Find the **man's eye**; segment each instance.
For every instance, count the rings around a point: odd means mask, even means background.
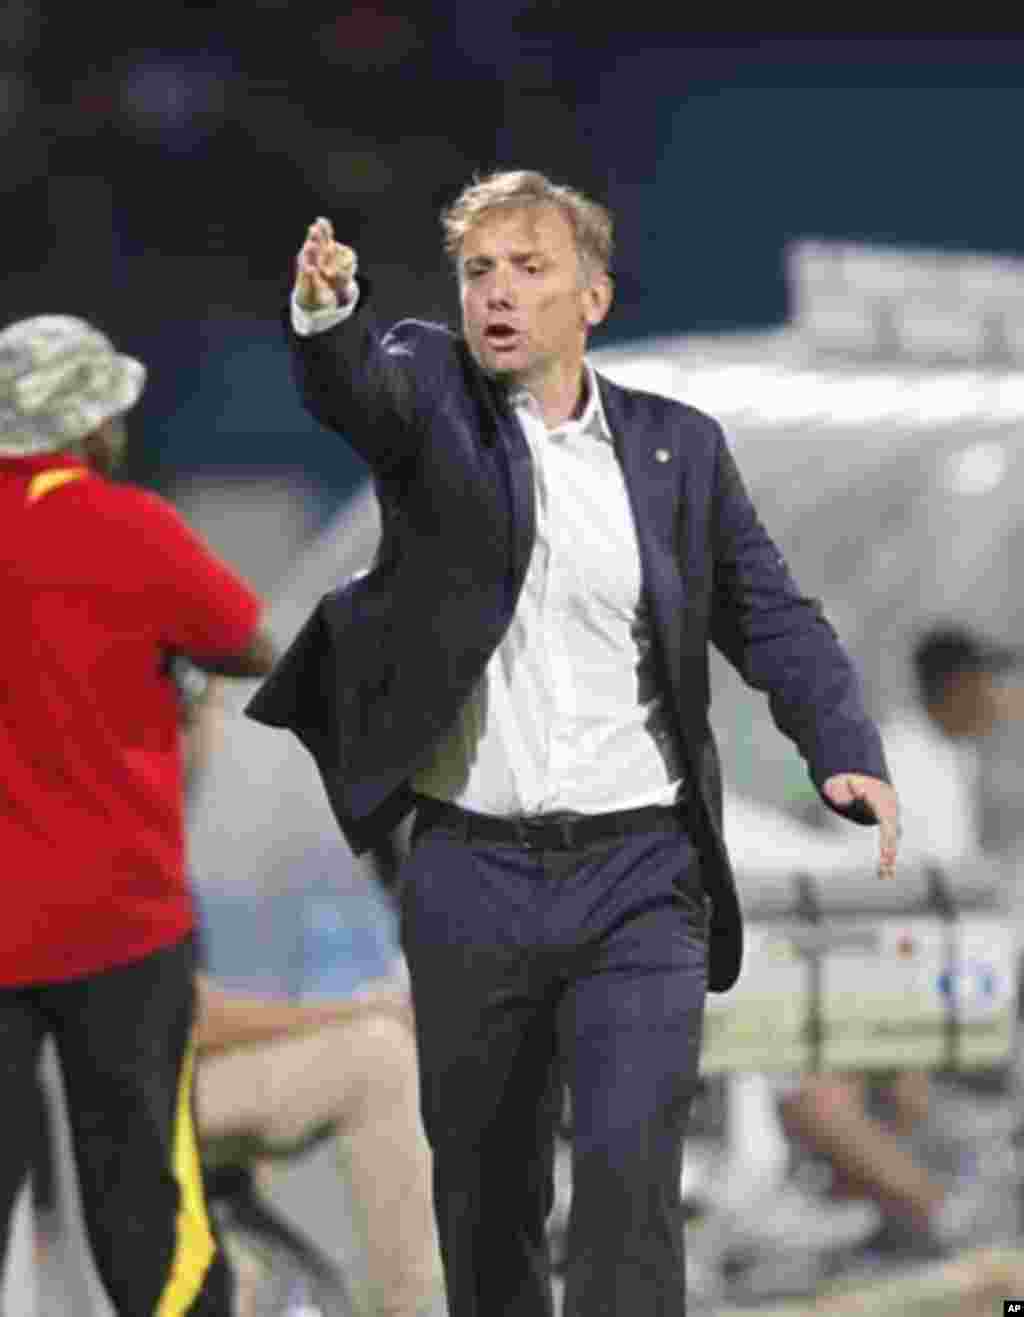
[[[540,268],[538,265],[530,263],[525,266],[527,273],[534,275],[540,273]]]

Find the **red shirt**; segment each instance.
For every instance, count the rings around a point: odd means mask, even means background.
[[[195,921],[185,875],[185,834],[177,691],[163,669],[168,653],[217,658],[244,651],[255,633],[262,605],[254,592],[195,535],[164,499],[134,487],[109,482],[69,456],[0,459],[0,986],[62,980],[130,962],[186,936]]]

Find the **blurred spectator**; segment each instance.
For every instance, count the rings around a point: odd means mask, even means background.
[[[201,914],[204,973],[199,976],[197,1114],[207,1157],[215,1166],[222,1146],[239,1147],[258,1162],[265,1180],[278,1159],[298,1156],[326,1135],[333,1141],[340,1180],[335,1221],[349,1218],[359,1254],[354,1290],[362,1312],[402,1317],[439,1317],[444,1310],[442,1272],[433,1212],[430,1153],[420,1122],[417,1065],[411,1007],[391,899],[358,869],[354,855],[340,839],[310,843],[300,838],[283,846],[274,869],[255,881],[246,874],[197,878],[195,888]],[[217,682],[208,686],[184,674],[189,784],[194,789],[218,743]],[[386,879],[392,862],[386,853],[381,856]]]
[[[905,862],[935,866],[947,873],[981,852],[977,744],[1005,722],[1024,716],[1024,689],[999,679],[1022,663],[1022,654],[956,625],[944,625],[922,633],[912,653],[920,706],[897,713],[881,728],[887,759],[900,793]],[[843,1074],[805,1078],[798,1091],[784,1098],[780,1107],[786,1129],[833,1165],[837,1192],[873,1198],[888,1216],[906,1222],[937,1245],[953,1246],[967,1239],[984,1204],[982,1187],[969,1181],[948,1183],[921,1163],[908,1139],[923,1132],[932,1118],[932,1087],[928,1074],[907,1071],[884,1082],[879,1096],[890,1127],[868,1114],[865,1077]],[[962,1135],[970,1136],[970,1111]]]
[[[4,935],[0,945],[0,1076],[6,1122],[0,1167],[0,1247],[5,1249],[11,1213],[29,1167],[39,1110],[37,1067],[43,1039],[52,1034],[61,1064],[86,1224],[100,1276],[120,1311],[229,1317],[231,1284],[205,1210],[191,1121],[194,917],[184,873],[184,825],[176,692],[167,670],[176,653],[223,675],[257,676],[272,666],[271,646],[259,627],[261,600],[161,499],[108,478],[125,445],[123,414],[136,404],[146,370],[86,322],[66,316],[37,316],[0,332],[0,578],[6,626],[4,674],[0,686],[0,834],[4,858]]]
[[[980,804],[978,794],[980,763],[979,744],[1004,724],[1024,717],[1024,687],[1001,679],[1024,662],[1023,654],[955,625],[932,628],[920,637],[912,654],[920,706],[894,714],[882,727],[887,756],[895,779],[900,782],[905,855],[908,861],[932,863],[946,869],[973,857],[981,850]]]
[[[887,1216],[883,1234],[897,1221],[907,1223],[919,1242],[955,1244],[969,1234],[986,1205],[981,1187],[964,1179],[951,1185],[941,1173],[965,1164],[964,1149],[975,1133],[1001,1119],[976,1099],[957,1097],[946,1084],[936,1097],[928,1074],[908,1072],[873,1078],[851,1074],[780,1077],[775,1075],[733,1074],[727,1080],[727,1154],[706,1193],[710,1216],[698,1235],[705,1261],[751,1261],[799,1246],[804,1254],[850,1248],[867,1240]],[[942,626],[922,633],[912,657],[920,703],[893,716],[882,730],[891,772],[899,788],[904,832],[901,863],[934,864],[950,871],[980,850],[976,793],[979,740],[1019,713],[1021,692],[1000,679],[1018,662],[1018,654],[958,627]],[[847,871],[858,857],[843,825],[810,832],[774,811],[726,797],[726,834],[741,871],[754,875],[773,863],[790,873],[806,868],[826,883],[829,873]],[[786,1130],[832,1166],[831,1201],[806,1188],[792,1170]]]
[[[723,1273],[756,1267],[762,1262],[777,1267],[783,1257],[798,1254],[804,1267],[823,1266],[828,1257],[866,1242],[877,1229],[882,1218],[876,1206],[865,1201],[833,1201],[795,1172],[790,1145],[779,1119],[778,1097],[799,1085],[801,1079],[770,1073],[731,1071],[720,1078],[724,1107],[723,1140],[700,1177],[686,1193],[696,1218],[687,1261],[690,1288],[709,1301],[723,1294]],[[846,840],[799,821],[780,809],[726,788],[724,792],[724,831],[737,871],[755,890],[759,882],[811,871],[822,882],[850,870],[851,852]]]
[[[421,45],[414,21],[407,15],[386,9],[377,4],[355,3],[342,9],[335,18],[317,32],[319,46],[327,61],[348,71],[378,71],[400,63]]]
[[[225,115],[226,85],[232,72],[229,64],[205,59],[152,57],[137,63],[127,71],[121,83],[120,101],[125,123],[132,135],[142,142],[159,147],[166,153],[188,155],[216,133]]]
[[[420,1123],[416,1055],[410,1002],[403,979],[394,977],[398,952],[381,937],[382,920],[373,889],[353,871],[353,862],[341,844],[312,852],[303,870],[291,873],[278,891],[261,891],[260,914],[252,919],[253,892],[244,877],[199,885],[211,974],[201,976],[198,1033],[197,1109],[200,1132],[216,1160],[217,1140],[244,1140],[250,1153],[263,1163],[300,1154],[326,1134],[332,1138],[340,1177],[338,1202],[331,1218],[340,1224],[348,1216],[358,1249],[360,1311],[410,1317],[442,1312],[442,1280],[431,1193],[430,1153]],[[237,988],[242,954],[251,962],[256,992]],[[218,949],[231,940],[234,955],[218,956]],[[257,925],[274,933],[254,940]]]

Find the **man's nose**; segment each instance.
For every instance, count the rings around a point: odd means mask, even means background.
[[[510,280],[506,272],[498,271],[493,271],[488,281],[486,292],[487,307],[492,308],[509,307],[514,299]]]

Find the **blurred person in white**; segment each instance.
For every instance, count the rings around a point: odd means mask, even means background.
[[[982,850],[979,787],[982,742],[1002,726],[1024,716],[1024,686],[1005,678],[1024,662],[1023,653],[953,624],[933,627],[921,635],[913,650],[913,664],[919,695],[919,706],[895,713],[882,727],[887,754],[906,785],[907,801],[904,815],[905,861],[931,863],[947,870],[975,856]]]
[[[1005,678],[1024,661],[1024,655],[961,626],[945,623],[922,632],[911,654],[920,704],[893,714],[881,728],[888,764],[900,790],[903,828],[902,862],[932,865],[947,873],[982,852],[979,786],[982,742],[1001,726],[1024,716],[1024,687]],[[842,1074],[807,1077],[780,1102],[784,1128],[832,1164],[836,1193],[873,1198],[890,1218],[907,1223],[933,1244],[955,1246],[969,1235],[983,1196],[978,1185],[945,1181],[916,1156],[936,1118],[934,1085],[926,1071],[908,1071],[885,1077],[877,1095],[886,1119],[877,1121],[868,1111],[868,1078],[862,1075]],[[945,1093],[942,1098],[953,1121],[979,1123],[981,1112]]]
[[[341,1179],[335,1213],[340,1237],[350,1227],[358,1249],[353,1272],[344,1278],[362,1317],[439,1317],[444,1311],[443,1283],[431,1193],[431,1158],[419,1116],[419,1090],[411,1005],[390,901],[359,868],[343,841],[300,840],[264,881],[235,877],[193,880],[201,915],[203,972],[198,975],[196,1102],[200,1137],[216,1164],[217,1142],[238,1143],[255,1159],[261,1185],[269,1186],[277,1163],[303,1154],[325,1136],[332,1138]],[[199,715],[188,719],[192,780],[202,771],[203,755],[216,752],[216,693],[202,699]]]

